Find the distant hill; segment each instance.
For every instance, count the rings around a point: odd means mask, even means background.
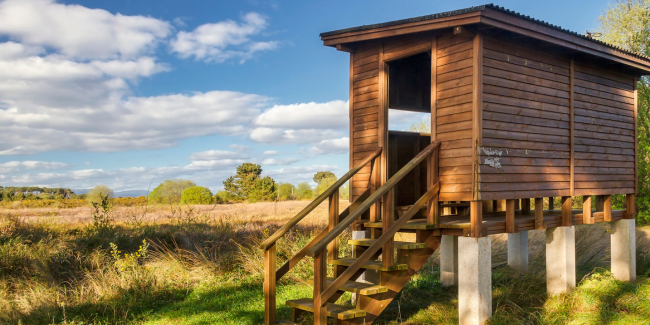
[[[134,197],[145,196],[149,193],[148,192],[147,190],[127,190],[123,191],[115,191],[114,194],[115,197]],[[88,189],[72,189],[72,191],[76,194],[85,194],[90,190]]]

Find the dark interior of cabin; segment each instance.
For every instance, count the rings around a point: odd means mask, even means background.
[[[389,93],[388,100],[390,109],[396,109],[430,113],[431,85],[431,57],[429,52],[426,52],[390,62],[388,65],[389,69],[388,85]]]

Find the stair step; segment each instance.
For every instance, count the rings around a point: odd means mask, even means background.
[[[351,281],[346,281],[344,285],[339,288],[342,290],[348,292],[356,293],[362,295],[370,295],[387,292],[388,288],[384,286],[367,283]],[[336,279],[332,278],[327,278],[327,285],[329,286]],[[313,285],[313,278],[306,281],[311,285]]]
[[[406,242],[398,241],[394,241],[394,247],[398,249],[403,249],[407,250],[418,249],[426,248],[428,246],[424,243]],[[351,245],[366,246],[370,246],[378,240],[375,239],[359,239],[355,240],[350,240],[347,242]]]
[[[461,203],[445,203],[447,204],[442,203],[438,206],[443,207],[469,207],[470,205],[470,203],[468,202],[465,202]]]
[[[366,312],[352,307],[346,307],[334,304],[335,303],[327,303],[327,316],[341,320],[345,320],[350,319],[366,316]],[[304,298],[302,299],[294,300],[290,300],[286,301],[286,305],[290,307],[295,308],[306,311],[314,313],[314,308],[313,299]]]
[[[407,270],[408,268],[407,264],[396,264],[387,267],[382,265],[382,261],[367,261],[361,268],[382,271],[388,271]],[[358,259],[352,258],[347,258],[343,259],[339,259],[327,261],[331,264],[336,265],[346,266],[350,266]]]
[[[425,220],[415,219],[417,220],[412,220],[406,223],[407,224],[400,229],[413,230],[423,230],[436,229],[435,225],[431,224],[428,224],[426,220]],[[382,228],[382,222],[364,222],[364,226],[368,228]]]
[[[276,322],[277,325],[300,325],[300,324],[292,322],[293,321],[287,320],[281,320]]]

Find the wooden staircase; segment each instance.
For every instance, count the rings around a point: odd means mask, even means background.
[[[295,324],[303,313],[313,314],[314,324],[325,325],[329,316],[337,324],[371,324],[381,313],[440,245],[438,192],[439,188],[437,171],[439,141],[434,141],[378,188],[371,186],[345,210],[339,214],[339,188],[366,165],[370,164],[373,176],[379,171],[381,148],[369,155],[264,242],[260,245],[265,251],[265,280],[264,284],[265,306],[265,324]],[[329,226],[281,267],[276,269],[275,242],[324,200],[329,198]],[[314,278],[308,282],[313,285],[313,297],[287,301],[287,305],[292,308],[291,320],[276,322],[275,288],[278,280],[307,255],[313,258]],[[396,183],[426,159],[427,161],[427,192],[411,206],[396,209],[394,205],[394,190]],[[372,238],[351,240],[347,243],[352,245],[353,257],[339,258],[338,236],[350,226],[360,222],[371,230]],[[357,294],[356,307],[348,307],[334,304],[345,291]],[[377,284],[362,283],[354,281],[367,270],[376,270],[379,276]],[[416,242],[395,242],[394,237],[397,232],[416,232]],[[370,220],[360,220],[361,216],[369,210]],[[332,269],[333,277],[327,277],[328,264]]]

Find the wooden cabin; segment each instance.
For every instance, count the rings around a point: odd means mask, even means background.
[[[441,249],[441,274],[448,285],[459,285],[459,319],[461,324],[480,324],[491,315],[491,293],[489,261],[489,235],[508,232],[510,241],[520,244],[511,266],[527,264],[527,230],[547,230],[547,263],[549,293],[563,292],[575,285],[575,255],[571,266],[571,247],[575,247],[573,225],[623,221],[612,227],[621,233],[634,231],[635,204],[634,196],[637,191],[637,80],[650,72],[649,58],[491,4],[443,13],[322,33],[323,44],[349,53],[350,172],[342,177],[343,182],[350,180],[352,205],[341,214],[335,206],[338,184],[313,204],[330,199],[330,226],[300,253],[298,260],[307,255],[314,257],[314,299],[288,302],[294,323],[300,311],[314,312],[314,324],[323,324],[328,315],[341,323],[370,324],[436,249]],[[430,133],[417,133],[388,129],[392,109],[431,114]],[[352,240],[353,257],[339,258],[337,236],[348,225],[368,238]],[[386,286],[388,291],[364,295],[357,281],[363,270],[377,270],[380,280],[366,289]],[[275,241],[309,212],[307,208],[263,245],[267,253],[267,269],[275,271],[272,248]],[[360,294],[355,309],[331,306],[344,290]],[[297,261],[293,259],[277,272],[267,271],[265,289],[268,294],[277,281]],[[631,253],[625,261],[612,266],[615,275],[623,279],[633,279]],[[629,239],[612,237],[612,255],[635,249]],[[615,194],[626,195],[626,210],[611,211],[611,198]],[[416,232],[415,243],[394,242],[395,232]],[[267,324],[275,320],[274,307],[267,304]],[[333,266],[334,279],[326,280],[324,275],[328,263]],[[580,199],[583,209],[572,210],[572,200]],[[478,286],[480,290],[470,290],[467,286]],[[592,210],[592,195],[597,202]]]

